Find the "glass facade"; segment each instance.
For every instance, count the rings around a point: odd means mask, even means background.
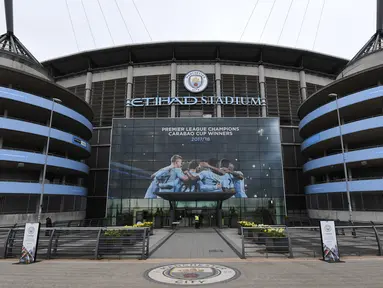
[[[176,118],[172,119],[113,119],[110,167],[109,175],[107,215],[113,222],[128,218],[134,221],[140,220],[138,215],[151,215],[161,208],[167,215],[169,208],[169,203],[158,196],[163,192],[205,193],[233,192],[233,198],[224,201],[222,205],[224,216],[234,207],[241,219],[257,220],[266,210],[276,224],[282,223],[285,215],[284,186],[279,122],[279,118]],[[216,202],[177,202],[177,209],[215,209]],[[181,156],[180,161],[175,161],[175,155]]]

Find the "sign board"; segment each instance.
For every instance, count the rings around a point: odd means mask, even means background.
[[[235,105],[258,106],[266,106],[266,100],[261,98],[260,96],[256,97],[227,96],[199,95],[194,96],[192,95],[184,96],[180,95],[172,97],[167,95],[166,97],[153,95],[152,97],[140,98],[127,99],[126,104],[127,107],[159,106],[168,105],[186,105],[190,106],[195,105]],[[203,92],[208,87],[208,78],[206,74],[198,70],[194,70],[187,73],[184,78],[184,87],[190,92],[195,94]]]
[[[23,242],[22,247],[21,256],[19,260],[19,263],[28,264],[34,263],[36,260],[36,254],[40,228],[40,223],[26,223],[25,228]]]
[[[126,106],[129,107],[157,106],[182,105],[186,105],[190,106],[197,105],[234,105],[257,106],[266,106],[266,101],[260,97],[250,97],[228,96],[217,97],[213,96],[202,96],[198,97],[194,96],[177,96],[173,97],[167,96],[169,97],[157,97],[135,98],[126,100]]]
[[[87,147],[87,143],[83,140],[77,137],[73,137],[73,141],[72,142],[77,145],[80,146],[84,147],[85,148]]]
[[[334,221],[320,221],[320,225],[321,237],[322,246],[323,260],[327,262],[339,262],[340,260],[339,252],[338,247],[337,241]]]

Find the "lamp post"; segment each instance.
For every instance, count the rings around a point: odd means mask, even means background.
[[[343,138],[341,121],[340,119],[340,115],[338,101],[338,95],[334,93],[330,93],[328,96],[331,98],[335,98],[336,108],[337,112],[338,124],[340,137],[341,147],[342,152],[343,164],[345,179],[347,197],[348,201],[349,220],[352,224],[352,210],[350,194],[349,187],[348,179],[348,175],[345,157],[344,148]]]
[[[46,173],[47,165],[47,161],[49,148],[50,142],[50,136],[51,132],[53,115],[54,107],[55,102],[59,103],[63,102],[60,99],[56,98],[52,98],[52,104],[50,114],[49,126],[48,133],[47,142],[45,152],[45,157],[43,171],[42,180],[42,184],[40,196],[39,207],[37,219],[37,222],[40,222],[41,218],[43,204],[43,200],[45,184]]]

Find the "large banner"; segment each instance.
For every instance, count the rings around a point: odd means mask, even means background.
[[[108,195],[109,199],[126,198],[140,198],[153,199],[158,198],[161,192],[206,193],[232,192],[235,198],[284,198],[279,123],[279,119],[275,118],[177,118],[175,119],[114,119],[113,124],[109,184]]]
[[[19,262],[24,264],[28,264],[32,263],[36,261],[36,256],[38,240],[40,228],[40,223],[26,223],[25,228],[23,241],[21,255]]]
[[[329,262],[339,262],[340,260],[339,252],[337,242],[335,227],[334,221],[320,221],[322,249],[323,256],[323,260]]]

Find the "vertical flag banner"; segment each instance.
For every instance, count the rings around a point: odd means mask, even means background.
[[[323,256],[323,260],[327,262],[339,262],[340,260],[339,252],[338,247],[337,241],[334,221],[320,221],[322,249]]]
[[[38,239],[40,228],[40,223],[26,223],[25,228],[23,242],[22,247],[21,256],[19,260],[19,263],[28,264],[34,263],[36,260],[36,256]]]

